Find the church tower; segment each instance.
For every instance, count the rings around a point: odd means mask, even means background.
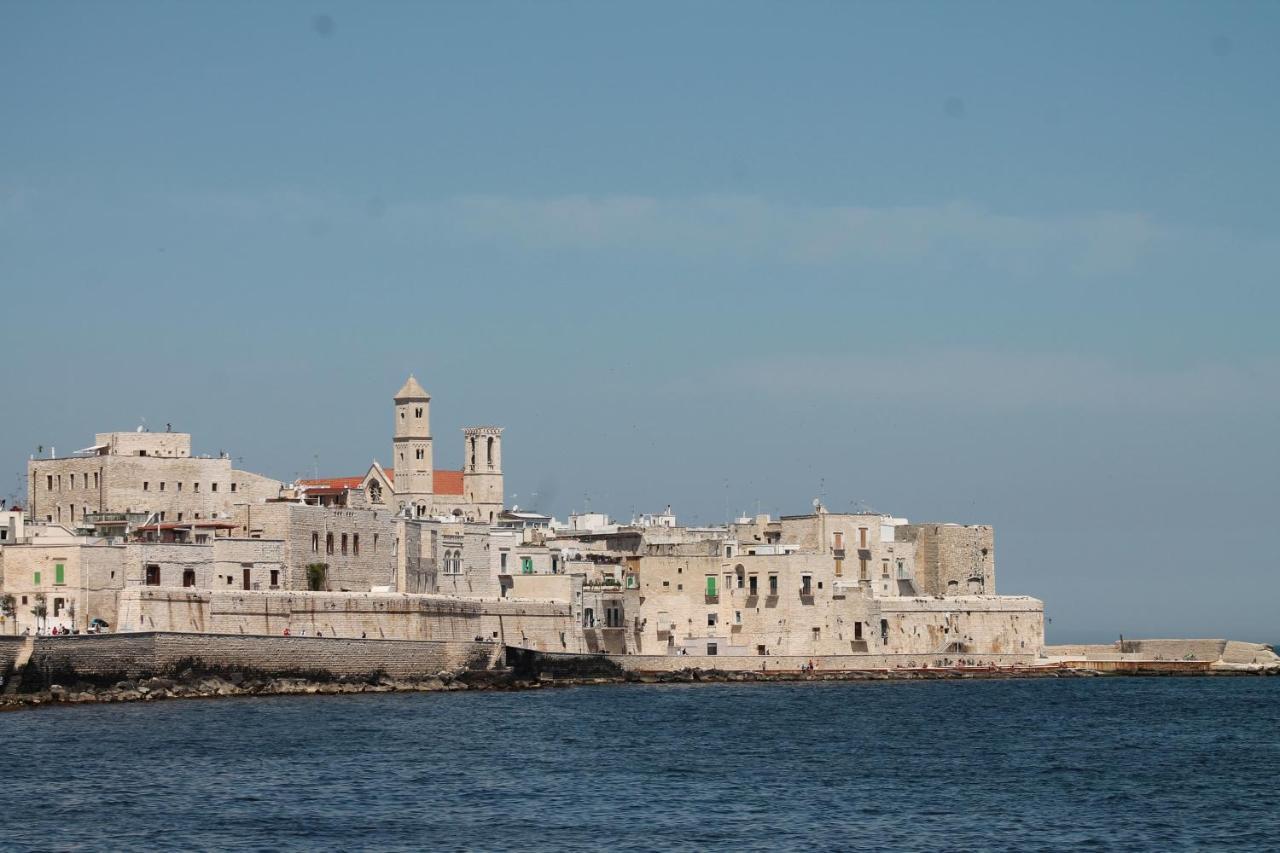
[[[465,500],[474,506],[476,520],[492,522],[503,509],[504,491],[501,455],[502,428],[490,426],[464,428],[463,492]]]
[[[433,492],[433,458],[429,414],[430,396],[411,374],[404,385],[395,395],[395,427],[393,445],[394,487],[399,505],[410,508],[415,518],[430,515]]]

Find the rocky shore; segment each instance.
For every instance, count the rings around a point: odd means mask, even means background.
[[[922,669],[883,671],[811,672],[731,672],[693,668],[661,673],[627,673],[614,676],[554,678],[545,675],[536,678],[518,677],[510,670],[441,672],[434,676],[420,679],[368,678],[339,678],[272,677],[235,673],[174,678],[160,677],[121,681],[108,685],[81,683],[66,686],[55,684],[37,692],[0,695],[0,711],[65,704],[137,702],[224,697],[468,691],[473,690],[532,690],[608,684],[654,684],[956,680],[1030,678],[1081,678],[1110,677],[1280,675],[1280,667],[1231,668],[1199,672],[1160,670],[1120,673],[1068,667],[1036,667],[1012,669]]]

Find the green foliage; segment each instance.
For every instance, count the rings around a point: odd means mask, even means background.
[[[37,593],[34,598],[34,603],[31,608],[32,615],[38,620],[42,620],[46,617],[48,612],[46,596],[42,593]]]
[[[327,571],[329,567],[327,563],[311,563],[306,566],[307,580],[307,586],[310,591],[322,591],[326,588]]]

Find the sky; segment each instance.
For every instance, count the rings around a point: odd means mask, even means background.
[[[589,508],[624,519],[671,504],[682,521],[707,523],[744,513],[803,514],[817,496],[834,512],[863,506],[916,520],[995,524],[998,591],[1044,599],[1051,643],[1188,635],[1279,642],[1280,388],[1280,3],[666,3],[72,3],[0,1],[0,494],[21,496],[28,457],[90,445],[93,432],[169,425],[193,433],[197,452],[228,451],[244,468],[278,477],[354,474],[390,457],[391,396],[411,371],[431,393],[437,466],[461,466],[463,426],[502,424],[508,502],[562,516]]]

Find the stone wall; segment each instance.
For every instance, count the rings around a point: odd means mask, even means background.
[[[693,655],[573,655],[550,653],[522,655],[523,650],[516,650],[508,659],[523,657],[522,667],[551,675],[603,675],[613,672],[658,673],[692,669],[746,672],[798,672],[812,663],[815,673],[890,670],[906,668],[945,668],[963,663],[975,666],[1032,666],[1038,661],[1035,654],[1015,654],[963,656],[933,655],[841,655],[816,657],[794,656],[740,656],[736,657]]]
[[[79,522],[86,512],[157,512],[166,523],[231,515],[237,503],[256,503],[279,496],[281,484],[272,478],[233,469],[229,458],[133,456],[91,456],[28,461],[28,505],[30,517],[65,523]]]
[[[993,527],[985,525],[926,524],[906,524],[894,528],[897,541],[911,543],[915,551],[915,590],[921,595],[939,595],[996,594]]]
[[[494,643],[375,640],[164,633],[152,632],[120,635],[90,635],[36,638],[32,658],[22,673],[21,690],[28,691],[43,689],[54,683],[68,685],[76,682],[113,683],[118,680],[173,675],[185,670],[198,674],[236,671],[269,677],[307,677],[317,680],[342,677],[364,678],[384,674],[394,678],[426,678],[444,671],[488,668],[500,659],[501,645]],[[1,656],[12,643],[0,643]]]
[[[121,592],[118,632],[161,631],[280,636],[287,630],[294,636],[309,636],[469,642],[477,638],[552,651],[586,651],[569,604],[537,601],[461,599],[441,596],[388,593],[341,593],[216,591],[135,586]]]

